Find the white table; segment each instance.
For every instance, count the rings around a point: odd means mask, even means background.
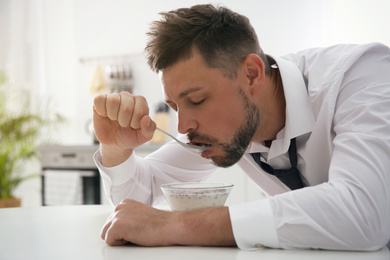
[[[390,260],[390,254],[387,248],[372,253],[327,251],[315,250],[289,250],[261,249],[254,251],[245,251],[232,247],[192,247],[187,246],[152,248],[132,246],[109,247],[100,237],[100,231],[106,220],[112,210],[112,206],[89,205],[87,206],[60,206],[29,208],[18,208],[0,209],[0,260],[6,260],[33,259],[48,260],[59,260],[63,259],[72,260],[81,260],[140,259],[144,260],[153,259],[168,259],[205,260],[209,259],[238,260],[265,259],[274,260],[278,259],[321,260],[362,260]]]

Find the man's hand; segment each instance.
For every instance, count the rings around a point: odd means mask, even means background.
[[[169,212],[156,209],[133,200],[124,200],[117,206],[115,210],[108,219],[102,230],[101,236],[109,246],[122,245],[130,242],[144,246],[194,245],[235,245],[228,210],[229,209],[225,207],[178,212]]]
[[[127,92],[122,92],[118,94],[105,94],[97,96],[94,100],[94,105],[93,109],[94,113],[93,117],[95,134],[101,145],[102,164],[107,167],[116,165],[121,163],[129,157],[133,151],[133,149],[150,140],[153,136],[156,126],[149,116],[149,110],[148,105],[144,97],[140,96],[134,96]]]
[[[170,240],[169,234],[171,230],[169,230],[171,216],[174,213],[159,210],[145,205],[139,202],[132,200],[123,200],[115,209],[115,210],[108,219],[102,230],[101,235],[102,239],[104,239],[109,246],[122,245],[128,242],[131,242],[139,245],[148,246],[162,246],[173,245],[173,241]]]

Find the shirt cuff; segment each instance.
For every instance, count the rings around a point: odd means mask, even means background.
[[[131,173],[130,175],[128,170],[134,168],[136,157],[134,152],[134,150],[132,154],[127,160],[120,164],[116,166],[110,167],[106,167],[101,164],[101,157],[100,150],[98,150],[94,155],[93,157],[94,161],[102,176],[105,180],[109,179],[111,184],[114,186],[118,186],[123,184],[127,182],[131,177]]]
[[[274,248],[280,248],[277,234],[275,226],[273,212],[270,199],[264,199],[262,200],[229,206],[229,212],[233,230],[234,237],[238,247],[244,250],[252,250],[264,246]]]

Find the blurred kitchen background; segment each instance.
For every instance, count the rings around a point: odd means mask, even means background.
[[[123,0],[0,0],[0,69],[7,77],[6,87],[11,90],[30,92],[36,102],[49,102],[48,107],[65,118],[66,122],[52,133],[55,146],[42,148],[42,160],[28,164],[24,174],[39,172],[46,178],[33,178],[22,183],[15,191],[15,196],[22,197],[22,207],[42,206],[44,193],[47,205],[107,203],[97,188],[100,184],[91,157],[96,148],[91,122],[93,97],[98,94],[124,90],[147,97],[152,115],[172,133],[176,132],[174,113],[167,113],[161,103],[163,97],[158,76],[148,69],[143,53],[147,38],[146,33],[152,21],[158,19],[160,12],[201,3],[221,4],[247,16],[256,30],[264,52],[281,55],[311,47],[327,46],[340,43],[356,43],[379,42],[390,45],[389,23],[390,1],[386,0],[242,0],[199,1],[193,0],[145,0],[141,1]],[[262,198],[262,193],[235,167],[218,171],[210,181],[234,182],[236,186],[229,199],[229,203],[237,203]],[[143,156],[156,149],[163,140],[158,140],[154,143],[146,145],[137,152]],[[67,199],[61,198],[61,193],[70,190],[74,193],[62,195]]]

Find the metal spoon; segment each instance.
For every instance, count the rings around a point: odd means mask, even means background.
[[[177,142],[184,147],[190,150],[195,151],[200,153],[210,148],[210,146],[199,146],[187,143],[185,143],[179,140],[169,133],[157,127],[156,130],[158,130],[163,133],[175,140]]]

